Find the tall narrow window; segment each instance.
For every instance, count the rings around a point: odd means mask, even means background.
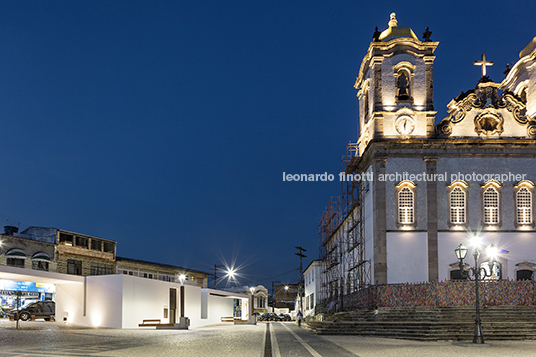
[[[465,192],[459,187],[455,187],[450,194],[450,217],[451,223],[456,224],[465,224]]]
[[[399,222],[403,224],[412,224],[414,219],[414,214],[413,210],[414,200],[413,193],[408,187],[404,187],[399,193]]]
[[[368,123],[370,113],[369,112],[369,90],[368,87],[365,91],[364,100],[364,122],[367,123]]]
[[[449,210],[448,215],[448,224],[455,229],[462,229],[467,223],[467,190],[469,186],[465,181],[458,180],[453,182],[447,186],[448,190],[447,194]]]
[[[520,182],[514,186],[515,191],[516,218],[515,222],[517,227],[522,229],[531,228],[528,226],[534,226],[533,211],[533,191],[534,185],[531,181],[525,180]]]
[[[415,191],[416,185],[411,181],[402,181],[395,187],[398,189],[397,196],[397,207],[398,211],[397,220],[398,225],[404,226],[413,225],[415,224]]]
[[[482,185],[482,221],[484,225],[491,226],[495,226],[500,225],[501,221],[500,212],[500,199],[501,201],[500,193],[501,183],[495,180],[491,180]]]
[[[499,205],[499,195],[496,189],[492,187],[488,187],[484,192],[484,224],[499,224],[499,217],[498,213]]]
[[[521,187],[516,194],[517,212],[517,223],[521,225],[528,224],[532,224],[532,193],[525,187]]]

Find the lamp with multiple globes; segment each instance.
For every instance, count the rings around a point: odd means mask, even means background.
[[[459,262],[459,267],[462,277],[465,277],[470,280],[475,282],[475,305],[476,313],[473,343],[478,344],[484,344],[484,340],[482,332],[480,314],[480,307],[479,284],[480,282],[493,275],[493,266],[498,253],[499,253],[498,249],[491,243],[485,250],[488,258],[488,263],[489,270],[479,265],[479,258],[483,244],[483,240],[481,236],[476,235],[471,238],[471,244],[473,248],[474,266],[466,269],[463,261],[466,257],[468,252],[468,248],[461,244],[455,249],[455,254]]]

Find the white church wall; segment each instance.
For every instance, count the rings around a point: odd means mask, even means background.
[[[411,282],[423,282],[428,280],[427,235],[425,232],[398,232],[394,233],[387,233],[387,250],[388,284]]]

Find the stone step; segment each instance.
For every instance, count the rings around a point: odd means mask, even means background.
[[[474,323],[470,321],[459,323],[429,322],[423,323],[414,321],[398,322],[355,322],[345,321],[343,322],[308,322],[306,326],[315,333],[320,334],[333,334],[379,336],[393,338],[421,340],[472,340],[474,331]],[[495,322],[491,323],[483,323],[482,326],[484,337],[490,340],[532,340],[536,339],[536,322]]]

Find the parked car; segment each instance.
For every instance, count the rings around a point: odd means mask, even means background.
[[[18,309],[13,309],[9,312],[9,316],[15,318],[16,318],[17,311],[19,319],[25,321],[29,320],[32,315],[37,319],[42,318],[46,321],[49,321],[51,316],[55,315],[55,301],[30,301],[23,305]]]
[[[261,316],[260,321],[280,321],[280,320],[279,316],[275,313],[271,312],[266,312],[268,313],[265,313]]]
[[[280,320],[283,321],[292,321],[292,319],[290,315],[288,314],[284,314],[282,312],[279,316]]]

